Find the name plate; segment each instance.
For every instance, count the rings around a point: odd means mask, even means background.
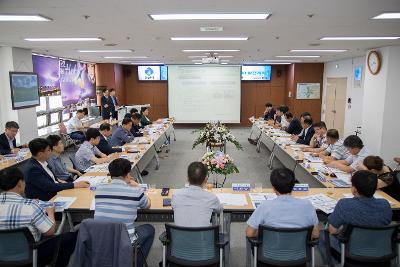
[[[244,183],[232,183],[232,190],[235,191],[250,191],[251,187],[250,184]]]
[[[309,191],[309,185],[307,184],[295,184],[294,189],[293,187],[293,191]]]

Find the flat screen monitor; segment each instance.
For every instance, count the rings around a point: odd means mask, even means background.
[[[244,65],[246,66],[242,66],[241,73],[241,80],[262,80],[267,81],[271,80],[271,65],[254,65],[252,66],[248,65]]]
[[[151,81],[160,80],[160,66],[138,66],[138,79],[141,81]]]
[[[38,76],[36,73],[26,72],[9,72],[10,84],[12,101],[12,105],[13,109],[21,109],[25,108],[34,107],[40,105],[39,90],[38,80]]]
[[[40,112],[48,110],[47,109],[47,100],[46,96],[41,96],[40,99],[40,105],[38,106],[36,106],[36,112]]]
[[[165,66],[160,66],[160,80],[166,80],[164,81],[168,80],[168,67],[164,65]]]
[[[61,94],[56,96],[49,96],[49,108],[50,110],[54,109],[61,108],[63,107],[62,98]]]
[[[55,113],[51,113],[50,116],[50,124],[55,124],[60,122],[59,115],[59,113],[57,112]]]
[[[38,128],[41,128],[46,126],[47,124],[47,115],[40,115],[42,116],[38,116],[37,119],[37,124]]]

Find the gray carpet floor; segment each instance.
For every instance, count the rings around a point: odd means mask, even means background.
[[[171,148],[168,154],[164,150],[159,154],[160,160],[160,168],[155,170],[156,165],[154,159],[145,169],[149,171],[148,175],[143,177],[144,182],[150,184],[156,184],[157,188],[169,187],[172,188],[179,188],[183,187],[187,181],[187,167],[191,162],[199,160],[206,150],[204,146],[199,146],[192,150],[192,145],[197,135],[192,133],[194,129],[180,128],[175,130],[176,136],[176,141],[172,141]],[[266,164],[270,154],[269,150],[265,146],[261,145],[260,153],[256,153],[256,146],[249,143],[247,139],[250,133],[250,128],[232,128],[232,132],[236,137],[243,147],[243,150],[238,150],[231,144],[227,144],[227,153],[231,155],[239,169],[240,173],[228,176],[225,187],[229,188],[234,182],[250,183],[253,187],[255,183],[262,183],[264,187],[271,187],[269,179],[270,171]],[[240,267],[245,266],[245,258],[246,254],[245,241],[245,232],[246,224],[233,222],[231,225],[230,246],[230,267]],[[158,238],[165,229],[164,223],[150,223],[156,228],[156,233],[153,245],[148,258],[148,265],[156,267],[162,258],[162,245]],[[274,162],[274,167],[281,167],[282,165],[276,158]]]

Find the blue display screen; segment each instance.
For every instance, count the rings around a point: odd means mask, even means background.
[[[241,79],[244,80],[271,80],[271,65],[266,65],[262,66],[258,65],[254,65],[250,66],[251,65],[246,65],[241,67]]]

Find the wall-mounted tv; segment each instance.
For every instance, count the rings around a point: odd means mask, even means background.
[[[142,81],[151,81],[160,80],[160,66],[138,66],[138,79]]]
[[[30,107],[34,107],[40,105],[39,89],[38,80],[38,74],[31,72],[9,72],[12,105],[13,109],[21,109]]]
[[[241,69],[241,80],[252,80],[267,81],[271,80],[271,65],[243,65]]]
[[[168,67],[164,65],[162,66],[160,66],[160,80],[166,80],[164,81],[168,80]]]

